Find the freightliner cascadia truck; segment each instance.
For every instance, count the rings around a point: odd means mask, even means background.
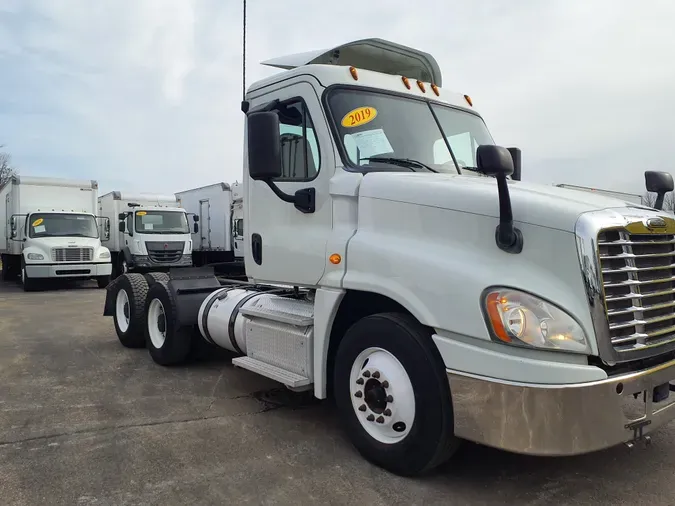
[[[675,379],[675,220],[661,211],[609,197],[520,181],[520,150],[497,146],[469,96],[444,89],[438,64],[431,54],[379,39],[366,39],[321,51],[293,55],[266,62],[286,71],[250,85],[241,106],[246,117],[243,190],[246,281],[220,279],[207,269],[175,269],[161,279],[128,273],[109,285],[103,314],[113,317],[120,342],[129,347],[147,347],[154,362],[167,366],[184,362],[195,338],[235,352],[234,365],[273,379],[293,390],[308,390],[318,399],[333,397],[347,435],[364,458],[399,475],[417,475],[449,459],[463,439],[526,455],[557,456],[581,454],[646,439],[675,416],[670,382]],[[672,190],[672,176],[653,172],[653,183],[663,192]]]

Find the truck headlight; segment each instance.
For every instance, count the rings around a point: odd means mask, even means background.
[[[42,254],[38,253],[28,253],[27,255],[27,259],[30,260],[44,260],[44,256]]]
[[[514,345],[589,354],[591,350],[583,330],[574,318],[556,306],[537,297],[523,292],[511,289],[492,289],[483,294],[483,306],[487,322],[493,338],[498,341]]]
[[[110,258],[110,252],[108,251],[101,251],[99,254],[99,258]]]

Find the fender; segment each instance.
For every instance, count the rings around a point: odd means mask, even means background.
[[[120,253],[124,256],[124,258],[127,263],[127,265],[131,267],[133,264],[133,258],[130,252],[130,250],[128,246],[124,246],[121,251]]]
[[[117,283],[121,277],[118,277],[110,282],[106,287],[106,295],[104,305],[103,316],[113,316],[115,307],[115,297],[112,295],[115,289]]]

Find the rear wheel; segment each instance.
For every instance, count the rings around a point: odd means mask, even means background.
[[[112,295],[115,301],[113,319],[117,335],[122,345],[129,348],[142,348],[145,344],[145,335],[146,317],[144,309],[145,302],[148,292],[148,285],[146,279],[139,273],[128,273],[116,280]]]
[[[168,283],[169,279],[170,279],[168,274],[164,272],[149,272],[145,274],[145,276],[148,282],[149,286],[151,286],[155,283],[161,281]]]
[[[369,461],[394,473],[407,476],[418,475],[430,470],[448,459],[455,452],[459,442],[454,434],[451,396],[444,365],[426,329],[410,316],[396,313],[383,313],[365,317],[353,325],[346,333],[339,346],[335,360],[334,383],[335,399],[347,432],[357,450]]]
[[[191,351],[194,331],[192,327],[181,327],[176,319],[177,313],[176,304],[166,281],[158,281],[151,286],[148,295],[146,305],[147,322],[146,329],[146,344],[153,361],[161,365],[168,366],[184,363],[188,358]]]

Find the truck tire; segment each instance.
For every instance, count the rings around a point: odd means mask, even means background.
[[[153,361],[164,366],[178,365],[186,361],[191,351],[194,332],[192,327],[180,327],[176,318],[177,312],[176,303],[166,281],[157,281],[150,288],[145,306],[147,318],[146,331],[146,344]]]
[[[455,437],[451,394],[443,362],[427,330],[411,316],[398,313],[381,313],[364,317],[347,330],[337,350],[334,372],[334,396],[345,429],[355,447],[364,458],[389,471],[402,476],[413,476],[423,474],[449,459],[459,445],[459,440]]]
[[[148,285],[144,276],[137,273],[130,273],[122,276],[116,280],[113,290],[114,304],[113,321],[118,338],[121,344],[128,348],[141,348],[145,346],[145,334],[146,320],[144,307],[148,291]]]
[[[39,280],[37,279],[29,278],[27,274],[25,263],[22,257],[21,264],[21,282],[24,292],[30,292],[37,291],[38,289]]]
[[[169,279],[170,279],[168,274],[163,272],[149,272],[144,274],[149,286],[151,286],[155,283],[161,281],[168,283]]]

